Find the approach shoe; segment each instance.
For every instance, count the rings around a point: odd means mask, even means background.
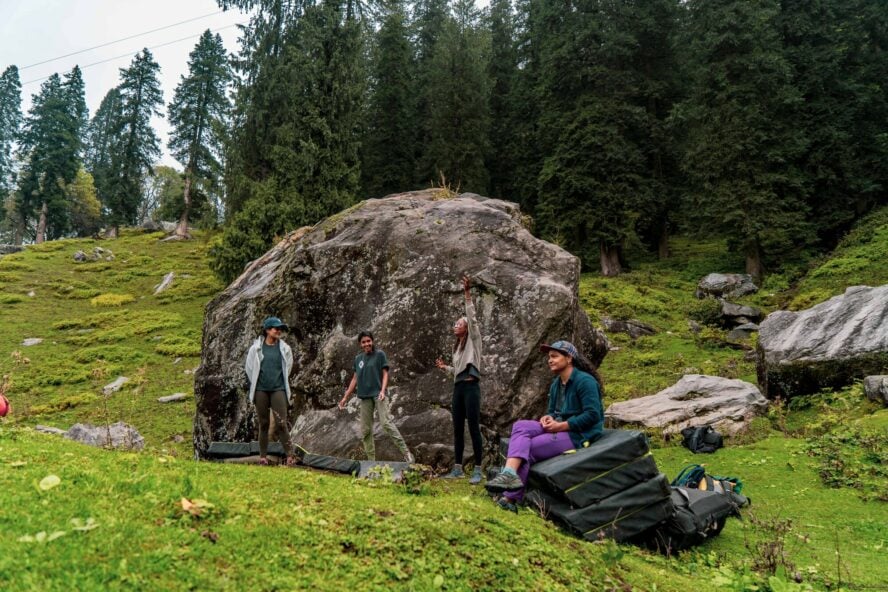
[[[441,478],[446,479],[456,479],[464,477],[465,475],[461,465],[454,465],[451,471],[447,474],[442,476]]]
[[[408,450],[405,454],[405,461],[409,464],[414,464],[416,461],[414,455]]]
[[[497,504],[500,509],[517,513],[518,509],[516,504],[510,501],[504,497],[500,497],[495,500]]]
[[[482,479],[482,473],[480,467],[476,466],[473,471],[471,478],[469,480],[469,485],[476,485],[480,483]]]
[[[488,491],[492,493],[501,493],[509,491],[514,491],[522,489],[524,485],[521,480],[516,474],[506,472],[502,472],[491,480],[487,482],[485,486]]]

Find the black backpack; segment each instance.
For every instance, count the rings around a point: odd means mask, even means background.
[[[682,445],[686,447],[694,453],[711,453],[723,446],[723,437],[708,424],[703,426],[686,428],[681,431],[682,437]]]
[[[729,516],[740,516],[739,507],[731,497],[714,492],[682,487],[673,487],[671,497],[675,510],[670,518],[644,535],[643,543],[650,548],[669,554],[681,550],[690,548],[718,535],[723,528]]]

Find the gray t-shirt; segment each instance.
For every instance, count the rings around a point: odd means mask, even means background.
[[[256,388],[257,391],[285,391],[285,378],[283,375],[283,366],[280,348],[278,342],[273,345],[267,345],[263,340],[262,347],[262,356],[259,375]]]
[[[382,387],[382,371],[389,367],[386,355],[382,350],[377,349],[369,354],[362,353],[356,356],[354,363],[354,370],[357,376],[357,394],[359,398],[364,399],[377,398]]]

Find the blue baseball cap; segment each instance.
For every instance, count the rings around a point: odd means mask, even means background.
[[[266,318],[263,322],[263,329],[266,330],[273,328],[280,328],[284,331],[289,331],[289,327],[284,323],[277,317],[272,316]]]
[[[573,358],[577,358],[579,354],[577,348],[570,342],[564,340],[560,340],[550,344],[543,344],[539,347],[541,352],[556,351],[565,355],[571,356]]]

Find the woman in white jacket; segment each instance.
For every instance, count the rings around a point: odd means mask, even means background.
[[[267,453],[271,412],[275,417],[275,432],[285,451],[288,467],[297,464],[289,434],[288,417],[288,409],[291,399],[289,376],[293,361],[292,349],[281,339],[281,334],[289,329],[278,317],[268,317],[263,322],[263,334],[255,340],[248,350],[245,363],[245,370],[250,382],[250,402],[256,405],[259,427],[260,465],[268,465]]]

